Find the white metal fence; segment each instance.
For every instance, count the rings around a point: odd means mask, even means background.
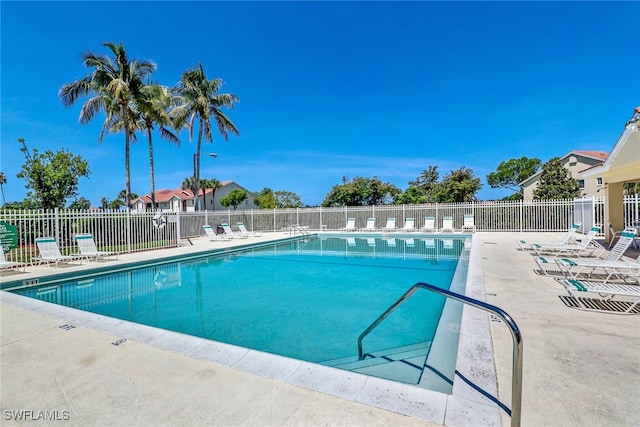
[[[203,225],[208,224],[214,227],[226,222],[236,229],[238,222],[243,222],[248,230],[264,232],[283,230],[293,225],[307,226],[311,230],[339,230],[345,227],[348,218],[355,218],[356,227],[363,228],[369,218],[375,218],[377,228],[384,227],[388,218],[396,218],[396,228],[402,228],[408,218],[413,218],[418,229],[424,226],[425,217],[434,217],[437,229],[442,226],[442,217],[453,216],[454,228],[461,229],[464,214],[473,214],[477,231],[565,231],[574,220],[582,221],[584,229],[589,229],[592,223],[604,223],[604,198],[592,198],[588,199],[529,201],[495,201],[491,202],[351,207],[281,209],[269,210],[237,210],[189,212],[163,212],[159,221],[152,212],[103,211],[53,210],[0,210],[0,231],[8,226],[17,227],[17,247],[6,254],[7,261],[28,262],[38,254],[35,242],[36,237],[55,237],[63,253],[77,252],[74,236],[80,233],[92,233],[99,249],[123,253],[178,246],[181,240],[204,235]],[[636,195],[624,198],[625,225],[630,225],[640,217],[640,196]]]

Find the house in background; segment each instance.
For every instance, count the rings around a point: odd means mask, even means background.
[[[255,202],[255,197],[253,193],[233,181],[226,181],[221,183],[223,187],[216,190],[214,195],[213,189],[200,189],[200,195],[198,201],[202,210],[224,210],[229,209],[220,205],[220,200],[225,197],[233,190],[242,190],[247,192],[248,198],[236,209],[257,209]],[[161,211],[182,212],[191,212],[195,211],[196,200],[191,189],[181,189],[169,190],[165,189],[155,191],[156,209]],[[132,210],[136,212],[142,212],[151,210],[152,203],[150,194],[148,194],[132,201]]]
[[[580,197],[588,197],[602,195],[599,191],[602,187],[602,182],[596,177],[586,175],[586,172],[590,170],[594,167],[602,165],[608,159],[608,153],[600,151],[592,151],[574,150],[561,158],[561,163],[570,173],[572,177],[578,180],[581,190]],[[533,200],[534,191],[537,187],[542,171],[536,173],[519,184],[523,189],[523,196],[525,200]]]
[[[625,225],[624,202],[624,183],[640,182],[640,107],[636,107],[632,117],[626,124],[624,130],[603,164],[597,167],[591,168],[584,173],[585,178],[591,180],[595,179],[600,181],[604,190],[605,204],[605,220],[610,222],[615,230],[620,230],[636,221],[640,220],[640,218],[627,217]],[[605,226],[606,240],[610,241],[609,229]]]

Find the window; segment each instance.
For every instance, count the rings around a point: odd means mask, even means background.
[[[581,180],[578,180],[579,186],[579,188],[583,189],[585,186],[585,182],[582,178]]]
[[[601,177],[597,177],[596,179],[596,183],[598,186],[602,186],[603,184],[603,178]]]
[[[576,166],[577,164],[577,162],[573,161],[575,162],[571,162],[570,161],[569,166]]]

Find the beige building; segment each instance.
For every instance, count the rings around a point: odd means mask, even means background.
[[[626,124],[624,130],[603,164],[597,167],[593,167],[584,173],[585,178],[590,180],[594,179],[601,182],[605,199],[605,221],[610,222],[615,230],[621,230],[628,224],[624,224],[624,206],[623,202],[624,194],[623,187],[625,183],[640,182],[640,107],[636,107],[632,117]],[[608,227],[605,227],[607,242],[610,238]],[[636,221],[639,218],[631,218]]]
[[[200,210],[224,210],[228,209],[220,204],[220,200],[227,196],[232,190],[242,190],[248,193],[247,199],[236,209],[258,209],[254,201],[255,197],[253,193],[233,181],[226,181],[221,183],[223,187],[214,191],[210,188],[204,190],[204,196],[200,195],[197,201],[194,197],[193,193],[190,189],[160,190],[155,191],[156,209],[161,211],[182,212],[188,212],[195,211],[196,200],[200,205]],[[132,206],[132,211],[141,212],[151,210],[152,203],[150,193],[133,201]],[[202,194],[203,189],[199,190]]]
[[[600,151],[594,151],[574,150],[562,157],[561,160],[562,165],[569,171],[572,177],[578,180],[581,190],[580,197],[602,196],[600,191],[603,187],[602,181],[598,177],[592,176],[587,177],[585,173],[594,167],[602,165],[608,159],[608,153]],[[541,173],[540,171],[523,181],[520,185],[523,189],[523,195],[525,200],[533,200],[534,190],[537,188]]]

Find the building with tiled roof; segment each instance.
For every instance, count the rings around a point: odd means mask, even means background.
[[[225,197],[233,190],[243,190],[247,192],[248,198],[236,209],[256,209],[253,193],[233,181],[225,181],[221,183],[222,187],[214,191],[212,188],[200,189],[200,195],[197,201],[200,205],[200,210],[227,210],[220,204],[220,200]],[[162,189],[155,192],[156,210],[176,212],[178,211],[185,212],[195,211],[196,200],[191,189]],[[140,212],[151,210],[151,194],[147,194],[132,201],[132,210]]]
[[[602,182],[598,182],[597,177],[584,177],[583,173],[592,168],[603,164],[607,159],[609,154],[605,152],[601,151],[573,150],[561,158],[562,165],[570,172],[572,177],[579,181],[581,192],[580,197],[586,197],[597,196],[599,191],[602,187]],[[519,184],[523,189],[523,195],[525,200],[533,200],[533,194],[539,182],[541,171],[536,173]]]

